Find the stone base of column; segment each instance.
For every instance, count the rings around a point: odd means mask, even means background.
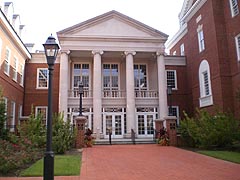
[[[177,137],[176,122],[177,118],[174,116],[168,116],[166,117],[165,118],[166,126],[167,134],[168,132],[170,142],[168,143],[172,146],[177,146]]]
[[[83,148],[85,144],[84,140],[85,136],[85,123],[87,119],[85,116],[77,116],[75,119],[77,131],[76,143],[76,147],[77,149],[82,148]]]

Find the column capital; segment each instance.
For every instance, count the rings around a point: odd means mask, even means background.
[[[60,51],[62,55],[63,54],[69,55],[71,52],[70,50],[62,50]]]
[[[134,51],[125,51],[124,53],[126,56],[130,54],[134,56],[135,54],[136,56],[136,52]]]
[[[105,52],[102,50],[93,50],[92,53],[94,55],[98,54],[101,55]]]
[[[165,55],[165,46],[163,44],[156,53],[157,56],[164,55]]]

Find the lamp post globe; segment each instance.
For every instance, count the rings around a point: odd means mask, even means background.
[[[55,40],[57,40],[52,36],[53,35],[49,36],[45,43],[46,44],[43,44],[48,66],[48,86],[49,84],[48,91],[48,106],[47,123],[46,150],[44,158],[44,180],[53,180],[54,178],[54,154],[52,150],[52,113],[53,115],[52,104],[52,79],[55,61],[58,53],[59,47]]]

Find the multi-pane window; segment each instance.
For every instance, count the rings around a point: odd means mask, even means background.
[[[46,68],[38,68],[37,71],[38,75],[37,73],[37,88],[41,88],[45,89],[48,88],[48,69]]]
[[[42,118],[42,122],[43,124],[47,124],[47,107],[45,106],[38,106],[36,107],[35,108],[35,116],[36,116],[40,115]]]
[[[3,99],[5,106],[5,114],[6,118],[8,115],[7,111],[8,113],[8,99],[5,97],[3,97]],[[7,125],[7,121],[6,123],[7,119],[4,123],[4,127],[6,130]]]
[[[203,77],[204,86],[204,90],[205,96],[208,96],[210,93],[209,89],[209,85],[208,72],[206,71],[202,73]]]
[[[239,14],[238,1],[239,0],[230,0],[231,11],[232,17],[233,17]]]
[[[15,107],[16,105],[14,101],[11,102],[10,115],[10,123],[11,121],[10,127],[10,131],[13,132],[14,132],[15,126]]]
[[[135,90],[147,90],[147,70],[146,65],[140,64],[135,64],[134,67],[134,82]]]
[[[18,66],[18,62],[17,58],[14,58],[13,67],[13,80],[16,81],[17,81],[17,75],[18,71],[17,73]]]
[[[82,81],[84,88],[84,90],[89,90],[89,74],[90,76],[89,64],[74,64],[73,79],[74,82],[73,83],[75,89],[77,89],[80,81]]]
[[[20,85],[23,85],[24,77],[23,75],[24,71],[24,65],[22,64],[20,64],[19,71],[20,83],[19,81]]]
[[[173,89],[177,89],[177,79],[176,70],[166,70],[167,84],[168,88],[170,85],[172,88]]]
[[[235,37],[236,44],[236,48],[238,61],[240,61],[240,33],[239,35]]]
[[[181,44],[180,49],[180,55],[183,56],[185,55],[185,51],[184,44]]]
[[[177,106],[170,106],[172,107],[168,107],[168,115],[170,116],[171,115],[176,117],[177,119],[177,125],[179,125],[179,107]]]
[[[4,67],[4,72],[8,75],[9,75],[10,67],[10,51],[7,47],[5,52]]]
[[[198,40],[199,48],[199,52],[201,52],[205,49],[204,34],[202,27],[202,25],[198,27]]]
[[[118,64],[103,64],[103,86],[104,90],[118,90],[119,88],[119,71]]]

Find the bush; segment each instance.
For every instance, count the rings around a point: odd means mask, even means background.
[[[188,145],[193,146],[205,148],[221,147],[225,147],[230,146],[232,145],[234,141],[239,140],[240,131],[239,126],[239,121],[236,120],[232,115],[220,112],[217,112],[215,116],[211,116],[210,114],[205,111],[201,110],[197,110],[197,116],[194,118],[190,118],[185,112],[185,118],[184,120],[180,122],[180,129],[179,129],[182,137]]]
[[[70,122],[71,121],[64,122],[64,118],[63,113],[57,113],[59,114],[54,114],[53,119],[53,149],[56,154],[63,154],[68,150],[71,148],[75,141],[76,133],[75,129],[71,127]]]

